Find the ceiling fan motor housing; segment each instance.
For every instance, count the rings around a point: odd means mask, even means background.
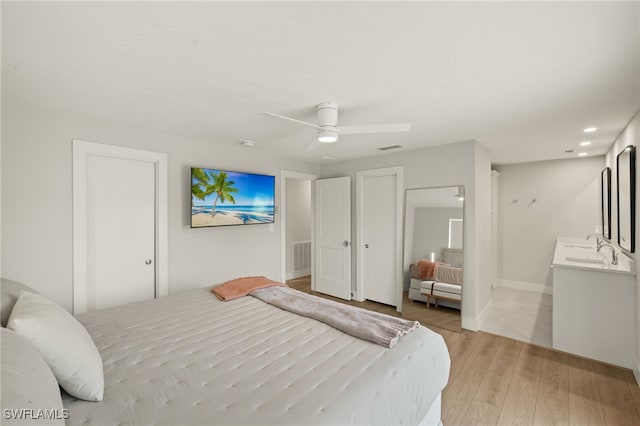
[[[338,108],[337,104],[330,102],[326,102],[318,105],[317,110],[318,126],[328,130],[333,130],[334,132],[338,122]]]

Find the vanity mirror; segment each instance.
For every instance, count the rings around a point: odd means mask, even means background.
[[[411,189],[406,191],[405,212],[404,268],[405,273],[402,317],[419,321],[424,324],[459,332],[461,331],[461,317],[463,261],[464,186]]]
[[[602,233],[605,238],[611,240],[611,169],[607,167],[601,171],[601,192],[602,224]]]
[[[616,160],[617,172],[617,208],[618,230],[618,245],[622,248],[632,253],[635,252],[635,164],[635,146],[629,145],[622,150],[618,155]]]

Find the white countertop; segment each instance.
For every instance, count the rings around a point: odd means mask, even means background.
[[[618,265],[611,264],[611,249],[603,247],[600,252],[596,252],[596,242],[595,237],[588,241],[586,238],[566,237],[557,237],[555,250],[552,262],[552,267],[560,267],[604,272],[620,274],[636,274],[635,262],[630,258],[622,253],[620,249],[616,247],[616,251],[618,254]]]

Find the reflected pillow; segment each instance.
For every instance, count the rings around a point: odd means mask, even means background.
[[[60,386],[71,395],[77,398],[90,401],[101,401],[103,397],[104,385],[103,367],[100,355],[93,341],[87,331],[73,316],[60,306],[40,295],[22,291],[15,305],[8,320],[7,328],[13,330],[34,346],[43,357],[53,372]]]

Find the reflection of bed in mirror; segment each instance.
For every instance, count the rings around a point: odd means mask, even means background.
[[[461,309],[463,251],[462,249],[444,248],[441,251],[441,255],[438,261],[432,261],[424,259],[416,261],[410,265],[410,284],[408,296],[410,300],[434,303],[437,307],[440,305],[457,309]]]

